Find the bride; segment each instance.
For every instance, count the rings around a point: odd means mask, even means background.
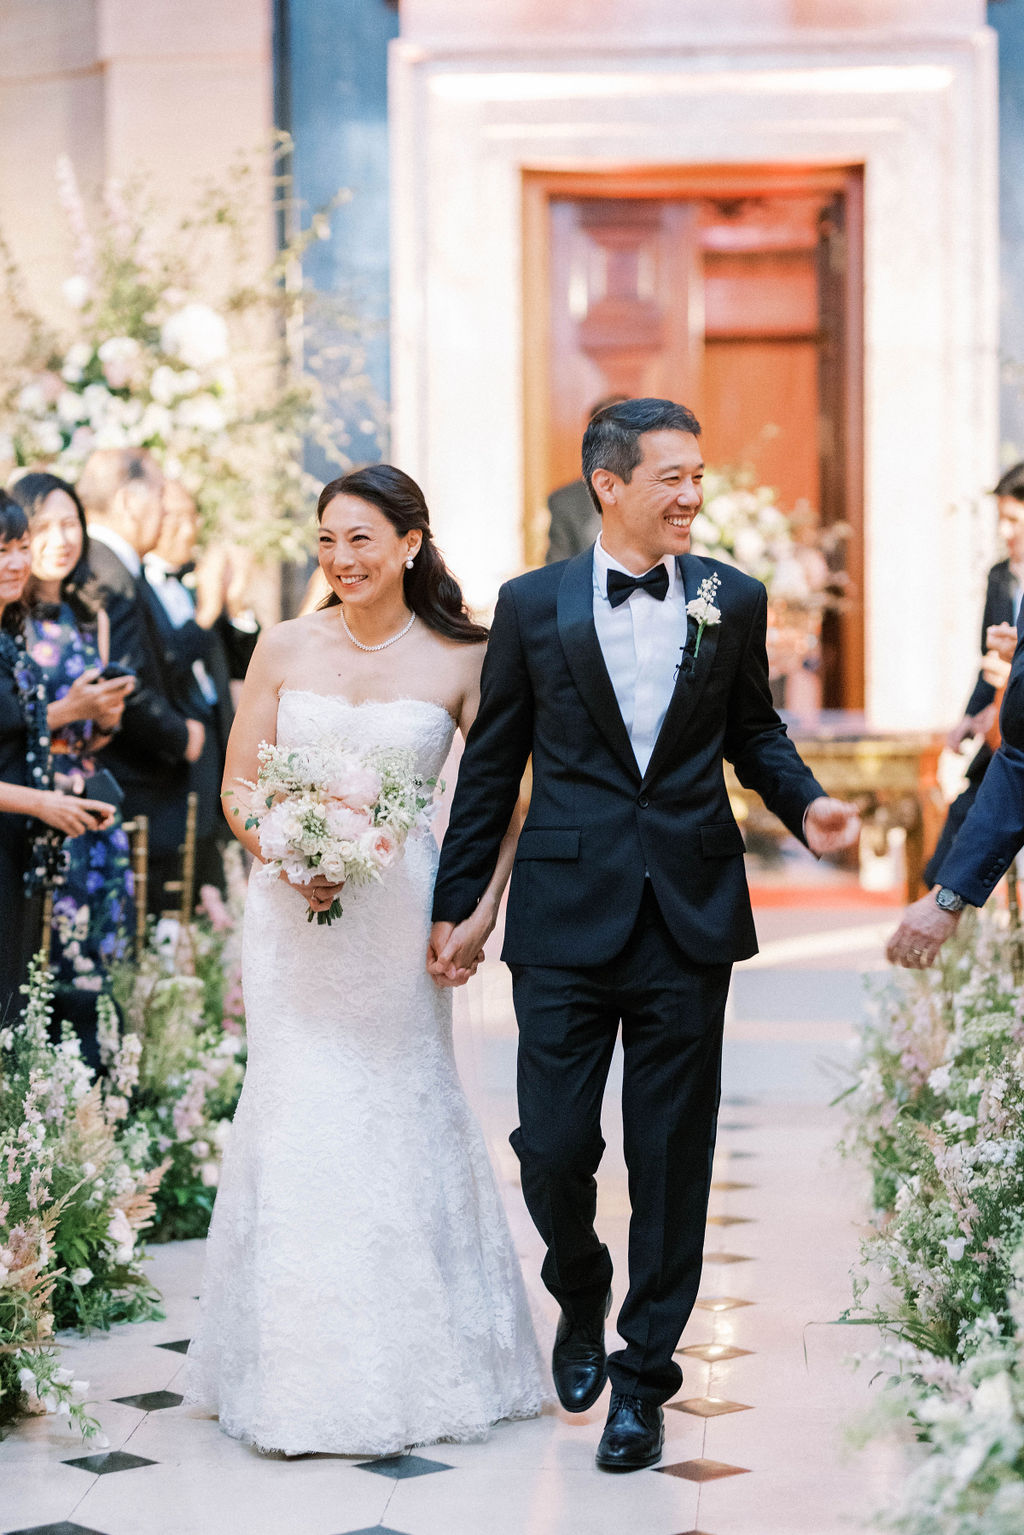
[[[386,1455],[420,1443],[481,1438],[498,1420],[536,1415],[542,1400],[537,1353],[523,1283],[485,1147],[458,1082],[451,1041],[451,991],[432,982],[425,968],[437,850],[430,831],[412,834],[382,882],[346,891],[343,916],[328,927],[307,921],[308,910],[325,911],[341,889],[318,878],[303,886],[253,873],[247,894],[242,970],[250,1056],[210,1230],[199,1329],[190,1349],[186,1401],[218,1415],[223,1431],[267,1451]],[[317,612],[282,624],[261,639],[250,666],[228,748],[224,791],[256,776],[260,742],[410,748],[424,778],[438,775],[457,727],[466,734],[476,713],[486,630],[474,623],[434,543],[420,487],[397,468],[379,464],[328,483],[318,500],[319,563],[332,592]],[[511,833],[450,972],[463,980],[492,927],[515,847]],[[243,829],[226,799],[233,834],[258,858],[256,832]]]

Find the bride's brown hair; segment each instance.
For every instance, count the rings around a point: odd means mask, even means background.
[[[421,489],[411,477],[392,465],[382,463],[353,471],[328,483],[318,497],[317,522],[321,522],[327,506],[338,495],[350,495],[373,505],[388,519],[399,537],[414,529],[422,533],[422,542],[412,568],[404,572],[404,596],[407,606],[428,627],[448,638],[464,643],[480,643],[488,638],[488,629],[472,619],[464,601],[461,589],[449,570],[432,537],[427,506]],[[338,596],[333,590],[318,607],[322,609],[341,604]]]

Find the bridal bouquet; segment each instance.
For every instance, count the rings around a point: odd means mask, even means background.
[[[260,765],[256,783],[244,782],[252,797],[245,828],[258,828],[258,839],[268,878],[285,877],[302,884],[318,873],[336,884],[363,885],[375,880],[396,860],[411,829],[427,824],[437,781],[418,776],[412,752],[401,749],[381,749],[364,756],[330,739],[309,746],[280,746],[263,743],[258,750]],[[318,923],[328,925],[343,912],[337,898],[326,912],[315,913]]]

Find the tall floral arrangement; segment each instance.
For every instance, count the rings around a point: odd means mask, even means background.
[[[113,989],[121,1011],[104,1004],[100,1043],[105,1061],[116,1060],[127,1037],[139,1040],[138,1078],[126,1109],[130,1122],[146,1136],[148,1165],[166,1167],[156,1197],[150,1240],[158,1241],[205,1236],[211,1216],[223,1157],[244,1076],[246,1050],[240,984],[240,860],[230,857],[229,899],[226,905],[214,887],[204,887],[200,916],[186,928],[165,922],[136,963],[116,969]]]
[[[1021,933],[1003,920],[985,916],[975,926],[967,924],[939,971],[895,981],[876,998],[855,1081],[846,1097],[852,1115],[846,1147],[871,1169],[879,1218],[866,1246],[851,1320],[868,1320],[883,1328],[883,1364],[891,1379],[890,1414],[910,1420],[922,1445],[885,1526],[912,1535],[1010,1535],[1024,1527],[1024,1000],[1021,993]]]
[[[691,533],[693,552],[726,560],[764,583],[772,602],[819,610],[837,603],[845,581],[842,573],[831,568],[829,558],[850,534],[845,523],[820,527],[806,502],[787,514],[780,505],[774,487],[758,484],[751,470],[724,467],[705,471],[703,508],[693,521]]]
[[[353,431],[364,438],[379,430],[381,414],[364,370],[358,320],[342,306],[315,296],[301,282],[301,260],[311,241],[328,236],[333,208],[317,214],[298,229],[264,271],[255,270],[252,252],[265,243],[271,215],[282,207],[295,214],[287,182],[253,159],[240,160],[225,179],[198,190],[194,211],[175,222],[159,207],[143,185],[108,182],[98,208],[87,211],[68,158],[58,164],[57,189],[73,240],[75,265],[63,284],[66,320],[59,328],[46,323],[33,305],[6,246],[3,255],[12,342],[0,372],[0,459],[14,465],[47,464],[72,479],[95,447],[146,446],[196,497],[208,531],[261,552],[295,556],[315,483],[303,468],[304,447],[312,441],[339,469],[349,465],[346,449]],[[276,163],[289,145],[281,140]]]
[[[137,1238],[150,1222],[163,1167],[150,1165],[146,1132],[124,1123],[126,1096],[133,1089],[138,1057],[137,1043],[127,1038],[111,1063],[111,1077],[98,1085],[81,1058],[77,1041],[66,1032],[60,1043],[52,1043],[53,991],[51,972],[38,960],[30,976],[27,1005],[19,1022],[0,1031],[0,1420],[27,1409],[69,1414],[87,1433],[96,1427],[82,1406],[86,1386],[61,1367],[53,1344],[54,1330],[67,1325],[101,1326],[158,1315],[158,1298],[144,1276]]]

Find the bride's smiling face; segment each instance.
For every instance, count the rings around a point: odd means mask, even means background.
[[[416,529],[400,535],[389,520],[378,508],[356,496],[340,494],[332,499],[324,510],[319,527],[318,558],[324,575],[333,590],[344,602],[364,606],[381,598],[401,597],[406,560],[417,553],[421,542],[421,533]]]

